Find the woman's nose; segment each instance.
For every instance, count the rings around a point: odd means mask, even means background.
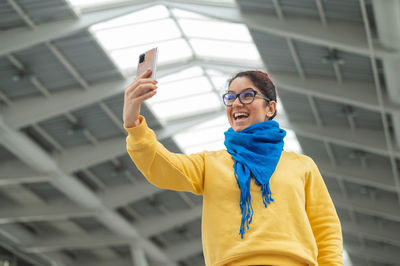
[[[232,106],[239,105],[244,105],[240,102],[239,97],[236,97],[236,98],[233,103]]]

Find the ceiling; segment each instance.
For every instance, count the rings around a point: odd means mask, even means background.
[[[219,96],[229,75],[239,70],[254,68],[267,70],[277,85],[280,105],[276,119],[291,133],[287,148],[308,154],[316,161],[331,194],[341,220],[348,259],[345,265],[362,266],[400,265],[400,74],[400,0],[301,0],[177,1],[106,0],[89,2],[58,0],[1,0],[0,8],[0,265],[6,261],[20,265],[97,265],[171,265],[192,266],[203,265],[200,225],[202,198],[189,193],[162,191],[148,184],[130,160],[125,150],[125,132],[122,125],[123,90],[135,74],[136,52],[150,46],[161,46],[158,74],[160,89],[164,86],[164,95],[147,103],[142,111],[161,142],[171,151],[189,153],[201,149],[223,148],[223,132],[228,126]],[[173,36],[156,34],[153,42],[132,38],[126,47],[111,47],[100,38],[105,31],[120,30],[127,17],[138,19],[133,24],[137,26],[168,20],[175,32]],[[209,35],[194,31],[195,25],[215,25]],[[197,141],[196,135],[207,136],[207,142]],[[216,35],[217,25],[227,30]],[[165,15],[157,17],[155,9]],[[181,106],[176,111],[170,106]]]

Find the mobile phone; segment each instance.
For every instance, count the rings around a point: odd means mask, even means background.
[[[139,60],[137,70],[137,76],[138,76],[144,73],[148,68],[152,69],[152,76],[151,76],[155,81],[156,77],[156,69],[158,53],[158,49],[159,48],[155,47],[141,54],[140,53]]]

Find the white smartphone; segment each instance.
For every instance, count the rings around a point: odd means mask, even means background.
[[[145,72],[148,68],[152,69],[152,76],[151,76],[155,81],[156,77],[156,71],[158,52],[158,48],[156,47],[154,48],[149,50],[141,54],[140,53],[139,60],[137,70],[137,76],[138,76]]]

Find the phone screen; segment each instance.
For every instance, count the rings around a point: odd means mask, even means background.
[[[157,47],[140,54],[139,59],[137,70],[137,76],[138,76],[145,72],[148,68],[152,69],[152,78],[156,80],[156,68],[158,52],[158,48]]]

